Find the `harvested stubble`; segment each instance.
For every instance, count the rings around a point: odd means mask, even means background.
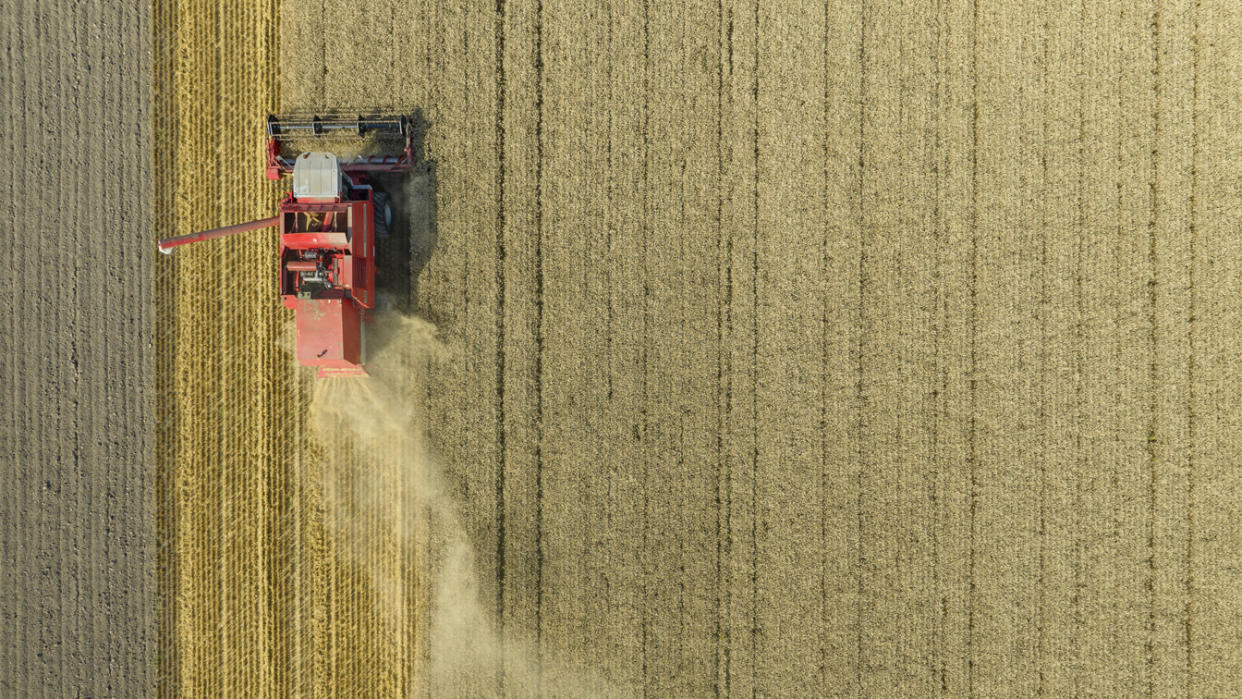
[[[272,291],[273,236],[257,233],[182,249],[157,261],[157,511],[159,576],[160,692],[165,695],[226,693],[285,695],[298,679],[298,668],[290,665],[289,620],[296,595],[289,572],[290,517],[289,476],[296,459],[297,397],[293,376],[275,342],[284,320]],[[153,4],[154,42],[156,233],[161,237],[270,215],[278,191],[263,179],[262,117],[276,108],[276,2],[228,5],[190,0],[162,0]]]

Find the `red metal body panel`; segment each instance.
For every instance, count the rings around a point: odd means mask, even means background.
[[[281,233],[280,268],[281,294],[284,304],[295,311],[297,330],[297,358],[301,364],[321,368],[320,376],[362,374],[365,361],[365,326],[375,302],[374,214],[370,188],[355,179],[351,194],[360,198],[341,201],[296,200],[289,194],[280,204],[280,227]]]
[[[297,360],[303,365],[334,368],[352,368],[362,365],[362,310],[348,298],[307,301],[295,298],[292,303],[295,313],[297,336]]]

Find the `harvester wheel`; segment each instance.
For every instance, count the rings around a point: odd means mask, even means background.
[[[391,233],[393,218],[393,212],[390,201],[389,195],[385,192],[377,192],[373,194],[373,199],[376,235],[381,238],[387,238]]]

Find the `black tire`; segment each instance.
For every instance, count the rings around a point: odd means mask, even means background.
[[[385,192],[376,191],[373,195],[374,219],[374,227],[378,238],[387,238],[391,235],[393,218],[393,212],[390,201],[389,195]]]

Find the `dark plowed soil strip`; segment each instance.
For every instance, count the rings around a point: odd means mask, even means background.
[[[154,692],[155,666],[152,368],[151,103],[151,12],[143,4],[114,4],[107,7],[20,1],[6,6],[0,73],[0,152],[8,174],[0,179],[0,240],[10,255],[0,285],[0,375],[4,384],[4,416],[0,421],[0,474],[6,485],[0,499],[0,663],[0,693],[9,696],[144,696]]]

